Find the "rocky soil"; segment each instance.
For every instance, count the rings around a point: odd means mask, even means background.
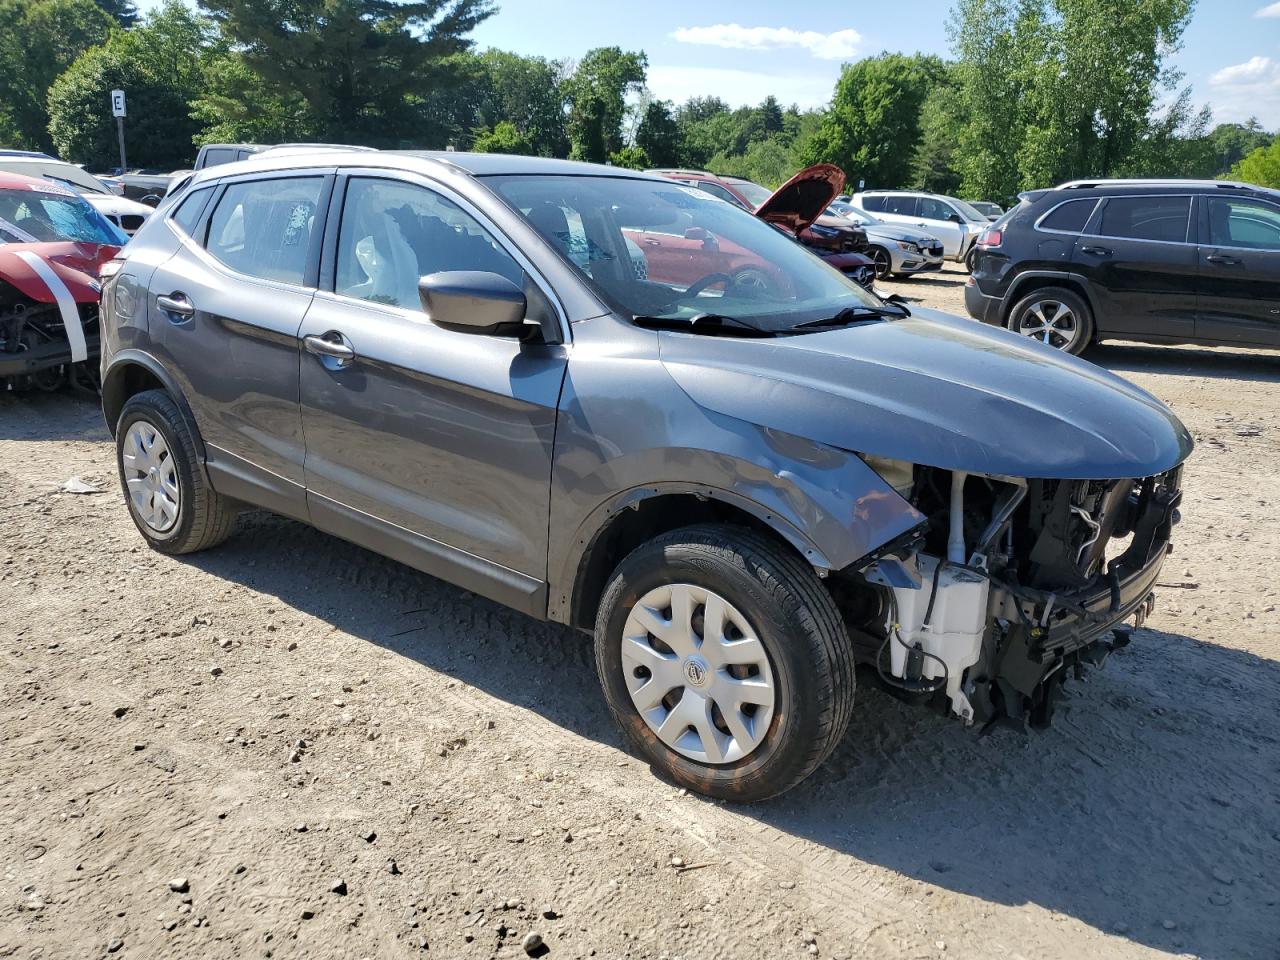
[[[252,513],[222,549],[176,560],[146,550],[128,518],[114,477],[114,453],[94,403],[63,394],[0,398],[0,958],[444,957],[677,958],[893,957],[1034,958],[1196,956],[1221,960],[1280,957],[1280,354],[1106,344],[1089,357],[1154,391],[1184,418],[1199,443],[1187,471],[1183,516],[1152,620],[1104,669],[1071,686],[1051,732],[1030,735],[1002,728],[984,738],[863,686],[848,737],[825,767],[792,794],[754,807],[717,804],[671,789],[626,753],[602,703],[585,635],[531,620],[289,521]],[[962,274],[954,272],[889,286],[928,305],[959,311]],[[64,492],[71,477],[93,492]]]

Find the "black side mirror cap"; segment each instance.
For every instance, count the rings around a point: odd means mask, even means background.
[[[442,271],[422,277],[418,283],[421,305],[431,321],[443,328],[459,332],[493,335],[523,335],[527,303],[523,290],[508,278],[495,273],[483,271]]]

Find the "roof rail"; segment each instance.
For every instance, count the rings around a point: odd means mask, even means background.
[[[717,176],[708,171],[688,168],[649,168],[642,172],[660,174],[683,174],[699,176]]]
[[[1061,184],[1055,189],[1088,189],[1111,186],[1194,186],[1213,187],[1221,189],[1258,189],[1255,185],[1238,182],[1207,179],[1183,178],[1097,178],[1074,180]]]

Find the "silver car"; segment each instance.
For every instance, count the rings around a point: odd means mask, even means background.
[[[845,219],[862,228],[867,236],[867,249],[863,252],[874,261],[877,279],[893,276],[907,276],[918,273],[942,270],[944,249],[942,242],[930,234],[912,230],[879,219],[851,203],[837,200],[826,209],[828,214]]]
[[[767,222],[695,188],[619,168],[502,155],[355,153],[349,151],[255,158],[198,172],[103,272],[103,411],[115,442],[124,503],[149,546],[176,556],[212,547],[231,535],[243,506],[266,507],[528,614],[591,634],[604,696],[633,748],[667,779],[718,798],[754,801],[791,788],[821,764],[848,730],[858,663],[887,685],[977,728],[1002,716],[1047,723],[1063,679],[1105,658],[1113,626],[1146,613],[1169,543],[1190,436],[1160,401],[1107,372],[1008,332],[879,300]]]

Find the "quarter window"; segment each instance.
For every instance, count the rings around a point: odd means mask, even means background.
[[[1109,199],[1103,211],[1099,233],[1105,237],[1172,242],[1186,242],[1187,227],[1190,205],[1190,197],[1165,196],[1161,197],[1118,197]]]
[[[211,217],[207,245],[208,253],[236,272],[265,279],[296,284],[303,284],[323,181],[322,177],[308,177],[245,181],[227,186]]]
[[[182,201],[172,217],[173,222],[181,231],[189,236],[194,236],[194,231],[210,194],[211,188],[204,188],[192,192],[187,198]]]
[[[1083,231],[1097,203],[1097,199],[1081,199],[1069,201],[1060,205],[1050,212],[1040,223],[1040,229],[1077,234]]]
[[[424,187],[397,181],[372,178],[352,178],[345,195],[337,255],[335,291],[339,294],[407,309],[420,310],[419,279],[432,273],[458,270],[495,272],[523,286],[524,273],[516,262],[475,219],[450,200]]]
[[[1212,198],[1208,200],[1209,241],[1211,245],[1275,251],[1280,251],[1280,208],[1259,202],[1234,199]]]

